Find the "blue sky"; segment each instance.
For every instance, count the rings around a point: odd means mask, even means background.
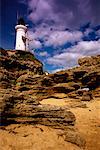
[[[19,16],[23,16],[27,24],[29,24],[28,33],[29,38],[31,39],[30,44],[30,50],[33,51],[37,58],[43,62],[44,66],[44,70],[51,72],[59,71],[60,70],[69,68],[77,65],[77,60],[81,57],[95,55],[100,54],[100,16],[99,18],[100,10],[100,0],[88,0],[84,2],[84,0],[10,0],[12,1],[5,0],[1,0],[1,15],[0,27],[1,25],[0,32],[0,46],[6,49],[14,49],[15,39],[15,27],[17,20],[17,11],[19,12]]]

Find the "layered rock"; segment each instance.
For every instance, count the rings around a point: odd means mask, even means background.
[[[79,59],[79,63],[81,66],[71,69],[63,71],[58,72],[54,74],[50,74],[46,76],[43,72],[42,63],[39,62],[34,56],[34,55],[28,52],[16,51],[7,51],[3,50],[1,51],[0,72],[0,87],[5,88],[12,88],[24,94],[30,94],[33,96],[37,97],[37,100],[41,100],[45,98],[52,97],[56,94],[58,93],[62,93],[66,94],[66,97],[77,98],[81,98],[83,94],[84,90],[81,90],[88,87],[95,97],[95,90],[100,87],[100,56],[95,56]]]
[[[58,72],[54,74],[48,74],[48,75],[43,72],[43,66],[41,62],[35,58],[35,57],[32,53],[28,52],[10,50],[6,51],[2,49],[0,51],[0,111],[1,125],[17,123],[18,124],[25,124],[38,125],[36,124],[52,127],[53,129],[56,128],[58,136],[63,136],[64,140],[69,142],[74,143],[80,146],[84,146],[85,142],[78,132],[74,127],[76,121],[74,114],[67,108],[76,107],[83,107],[82,102],[85,101],[89,101],[94,97],[100,97],[100,56],[95,56],[79,59],[79,66],[68,70]],[[52,98],[59,99],[69,98],[69,97],[73,99],[70,102],[69,107],[61,107],[44,104],[39,101],[46,99]],[[75,98],[78,103],[75,103]]]
[[[14,51],[8,50],[9,51],[1,50],[0,53],[1,53],[0,62],[0,87],[5,88],[12,88],[21,92],[23,92],[27,94],[32,94],[33,96],[37,96],[37,99],[40,100],[52,96],[56,93],[62,93],[66,94],[66,97],[71,97],[71,96],[75,98],[75,94],[77,98],[82,96],[83,95],[78,92],[79,89],[88,88],[92,91],[96,90],[96,88],[100,87],[100,56],[95,56],[83,58],[78,61],[80,66],[67,70],[58,72],[54,74],[50,74],[46,75],[43,72],[43,68],[42,63],[35,58],[34,55],[29,52],[18,51]],[[95,92],[92,93],[95,94]]]
[[[43,66],[41,62],[35,58],[35,57],[32,53],[28,52],[13,50],[0,50],[0,68],[3,67],[1,68],[5,69],[10,72],[14,72],[14,73],[17,77],[24,73],[28,73],[29,71],[35,74],[41,74],[39,75],[43,74]]]
[[[15,96],[15,94],[13,95],[4,97],[4,99],[3,100],[5,105],[2,105],[2,109],[1,116],[3,113],[2,120],[3,124],[5,120],[8,121],[13,121],[19,123],[28,123],[37,124],[41,124],[54,127],[64,128],[68,125],[74,125],[75,121],[75,116],[69,111],[64,108],[56,107],[57,106],[42,105],[38,102],[32,98],[28,96],[21,95]]]
[[[95,66],[93,65],[97,66],[95,65],[99,66],[98,65],[100,66],[100,55],[96,56],[93,56],[89,57],[91,56],[87,57],[81,58],[78,60],[78,64],[81,66]]]
[[[80,146],[84,145],[81,141],[81,145],[80,142],[82,138],[78,135],[73,126],[74,126],[75,122],[75,118],[74,114],[64,107],[60,107],[47,105],[40,104],[40,102],[39,101],[45,98],[50,97],[55,93],[64,93],[66,94],[71,92],[77,88],[79,87],[74,84],[70,87],[67,83],[67,81],[72,81],[71,80],[68,73],[57,74],[51,75],[46,76],[43,72],[43,68],[42,63],[37,60],[34,56],[34,55],[29,52],[17,51],[10,50],[6,51],[1,49],[0,54],[0,107],[0,111],[1,125],[6,125],[15,123],[20,124],[18,123],[37,125],[35,124],[39,124],[52,127],[53,128],[60,129],[63,133],[66,141],[69,141],[76,144]],[[79,142],[74,142],[77,141],[73,137],[76,133],[76,139],[79,138]],[[70,130],[70,134],[66,134],[69,132]]]
[[[10,90],[8,95],[8,93],[5,93],[5,96],[2,97],[2,101],[0,111],[1,111],[0,115],[1,113],[0,119],[1,117],[1,125],[18,124],[29,124],[33,125],[33,128],[36,125],[42,125],[50,127],[57,130],[56,132],[58,136],[62,136],[65,142],[66,141],[67,141],[77,145],[80,147],[84,147],[85,145],[85,141],[82,137],[80,133],[74,128],[75,120],[76,120],[74,114],[65,107],[61,107],[48,105],[43,105],[39,103],[36,99],[28,95],[27,96],[19,93],[19,92],[11,91]],[[7,127],[3,127],[4,130]],[[14,130],[11,131],[14,132]],[[12,93],[12,92],[13,92],[13,96]]]

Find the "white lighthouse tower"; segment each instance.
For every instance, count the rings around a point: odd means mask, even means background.
[[[27,32],[27,27],[23,18],[19,18],[18,20],[18,24],[15,26],[16,32],[16,42],[15,49],[17,50],[21,50],[26,51],[26,48],[27,44],[26,46],[27,40],[27,36],[26,38]]]

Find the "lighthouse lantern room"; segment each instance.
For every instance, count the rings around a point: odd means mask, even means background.
[[[19,18],[18,20],[18,24],[15,26],[16,32],[16,42],[15,49],[17,50],[21,50],[26,51],[26,45],[27,41],[26,43],[27,38],[26,35],[27,31],[27,27],[23,18]]]

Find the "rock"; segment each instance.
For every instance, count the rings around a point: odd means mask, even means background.
[[[86,75],[87,71],[85,70],[76,70],[78,71],[74,71],[73,74],[74,78],[77,79],[82,78],[85,73]]]
[[[95,97],[98,97],[99,99],[100,95],[100,87],[96,88],[93,92],[93,96]]]
[[[3,67],[5,69],[14,72],[12,71],[17,71],[21,70],[24,71],[28,70],[26,71],[31,71],[35,73],[33,74],[43,74],[43,66],[41,62],[35,58],[33,54],[29,52],[20,51],[18,50],[19,51],[15,50],[17,51],[11,50],[6,51],[8,50],[4,51],[3,54],[5,51],[6,55],[6,56],[4,55],[0,57],[0,67]],[[1,50],[0,52],[2,53]]]
[[[7,50],[6,52],[3,48],[2,48],[0,48],[0,56],[8,56]]]
[[[63,93],[55,93],[49,97],[52,97],[58,99],[62,99],[67,97],[67,94]]]
[[[62,107],[53,106],[47,105],[42,105],[38,102],[32,99],[27,97],[27,99],[22,95],[18,96],[10,96],[9,98],[5,97],[5,104],[3,108],[4,108],[1,114],[1,122],[4,126],[4,123],[9,124],[14,123],[19,124],[23,124],[40,125],[44,125],[50,127],[54,129],[58,129],[62,130],[62,132],[66,131],[66,133],[63,133],[67,135],[67,138],[64,140],[67,141],[74,143],[75,140],[68,137],[68,132],[71,131],[66,129],[69,128],[70,125],[73,129],[73,135],[74,133],[74,127],[73,127],[75,123],[75,117],[73,113],[69,111]]]
[[[83,85],[88,85],[86,86],[93,90],[94,89],[98,87],[99,85],[100,87],[100,70],[96,70],[98,71],[94,71],[90,72],[83,76],[82,81]]]
[[[92,92],[90,91],[84,91],[82,97],[82,99],[80,100],[85,101],[89,101],[93,99]]]
[[[71,92],[75,90],[75,88],[70,86],[66,83],[61,83],[57,84],[54,86],[53,87],[54,92],[61,93],[67,93]]]
[[[55,85],[54,84],[54,82],[52,78],[48,77],[44,77],[41,83],[42,83],[42,86],[46,86],[47,87]]]
[[[86,143],[86,142],[81,135],[82,134],[78,134],[80,133],[74,131],[74,132],[70,130],[66,132],[65,133],[65,141],[67,141],[77,145],[80,147],[84,147]]]
[[[80,95],[76,92],[78,91],[73,91],[69,93],[68,94],[69,99],[70,98],[79,99]]]
[[[64,71],[61,75],[58,71],[58,73],[53,74],[49,77],[51,77],[52,80],[53,78],[53,82],[57,84],[58,83],[66,83],[67,81],[68,74],[65,72]]]
[[[85,145],[85,142],[81,136],[78,131],[75,130],[75,121],[76,119],[74,114],[68,109],[73,108],[79,107],[86,108],[86,103],[82,101],[88,101],[92,100],[94,96],[99,98],[100,96],[100,55],[79,59],[79,66],[63,71],[58,72],[53,74],[48,74],[46,75],[43,71],[43,64],[38,60],[35,57],[32,53],[28,52],[19,51],[11,50],[0,50],[0,106],[1,124],[3,125],[14,124],[12,123],[22,124],[41,125],[48,126],[54,129],[60,130],[63,134],[65,140],[75,144],[81,147]],[[54,98],[59,101],[63,99],[66,100],[66,107],[61,107],[55,106],[48,104],[45,105],[39,102],[44,99],[49,99],[49,98],[53,99]],[[89,91],[82,90],[88,88]],[[73,99],[69,99],[69,97],[72,98]],[[23,137],[27,137],[26,135]]]
[[[32,98],[28,96],[20,95],[16,95],[16,97],[14,93],[14,95],[7,96],[3,98],[4,105],[2,105],[2,110],[0,114],[1,114],[1,121],[3,124],[5,120],[7,120],[6,122],[10,121],[11,122],[13,121],[19,123],[27,123],[36,124],[40,124],[53,127],[54,128],[59,128],[63,129],[67,127],[66,126],[70,125],[74,125],[75,121],[75,117],[74,114],[62,107],[53,106],[47,105],[41,105],[39,102]]]
[[[92,57],[88,56],[90,57],[85,57],[78,60],[78,64],[81,66],[88,66],[86,67],[91,66],[92,66],[100,64],[100,55],[96,56],[90,56]]]
[[[27,94],[31,93],[33,96],[37,97],[37,100],[41,100],[45,98],[47,98],[54,95],[55,94],[59,93],[66,94],[66,97],[79,98],[83,95],[82,94],[81,90],[79,93],[79,89],[86,87],[93,91],[100,87],[100,63],[99,58],[100,60],[100,55],[96,56],[88,57],[80,59],[79,60],[79,64],[82,66],[74,67],[74,68],[52,74],[45,75],[45,73],[43,73],[43,66],[41,62],[35,58],[33,54],[29,52],[18,51],[10,50],[6,50],[8,51],[3,50],[2,55],[0,58],[0,86],[3,88],[12,88],[20,92],[25,92],[23,93]]]

